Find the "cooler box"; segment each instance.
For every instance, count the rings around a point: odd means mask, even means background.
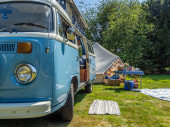
[[[133,86],[133,88],[137,89],[139,85],[139,83],[134,83]]]
[[[125,83],[125,87],[124,88],[125,90],[129,90],[133,89],[133,83],[135,83],[131,80],[126,80]],[[129,82],[129,86],[128,84]]]

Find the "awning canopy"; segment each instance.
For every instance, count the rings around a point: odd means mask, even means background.
[[[96,42],[93,46],[94,52],[96,56],[96,74],[104,74],[111,66],[111,65],[119,59],[119,57],[113,54],[107,50],[97,43]]]

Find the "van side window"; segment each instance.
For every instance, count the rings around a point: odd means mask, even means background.
[[[60,29],[59,29],[59,33],[61,33],[61,30],[62,30],[62,33],[64,38],[67,38],[67,29],[70,27],[69,23],[59,13],[58,16],[60,18],[58,20],[59,20],[59,27]],[[62,28],[62,29],[61,29]]]
[[[61,30],[62,30],[62,33],[64,38],[66,39],[69,35],[67,33],[67,29],[71,27],[71,25],[59,14],[58,18],[59,17],[60,17],[59,22],[60,20],[59,25],[59,32],[61,32]],[[76,40],[71,41],[73,40],[68,40],[71,42],[75,44],[76,44]],[[60,25],[61,27],[62,29],[61,29],[60,30]]]
[[[74,40],[71,40],[72,43],[74,44],[77,44],[77,37],[75,37],[75,39]],[[76,36],[76,35],[75,35]]]
[[[91,44],[92,53],[94,54],[93,46]]]
[[[57,18],[58,16],[58,20],[59,30],[59,35],[63,37],[63,28],[61,18],[59,13],[56,14],[58,14]]]
[[[88,49],[90,53],[94,54],[93,48],[91,44],[91,43],[88,42],[87,45],[88,43]]]
[[[92,53],[91,47],[89,43],[87,43],[89,52]]]
[[[67,38],[67,30],[69,27],[69,25],[65,22],[67,21],[62,20],[63,29],[64,33],[64,37]]]
[[[75,38],[72,42],[72,43],[77,44],[77,38],[75,36]]]

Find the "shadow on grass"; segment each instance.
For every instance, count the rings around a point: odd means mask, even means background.
[[[114,91],[119,93],[123,91],[128,91],[123,89],[125,88],[121,88],[117,86],[108,86],[108,88],[107,85],[103,83],[104,84],[95,84],[95,86],[100,86],[100,85],[107,87],[105,88],[102,90],[114,90]],[[122,85],[122,84],[121,83],[121,85]]]
[[[86,89],[81,89],[75,96],[75,105],[83,100],[87,94],[85,90]]]
[[[117,93],[121,93],[123,91],[129,92],[130,91],[123,89],[125,88],[106,88],[102,90],[112,90],[116,92]]]
[[[162,80],[166,80],[170,79],[170,74],[153,74],[151,75],[147,74],[149,75],[144,75],[143,78],[150,78],[152,80],[157,81]]]
[[[54,114],[49,115],[44,117],[31,119],[20,119],[4,120],[0,120],[0,126],[3,127],[59,127],[57,126],[61,127],[65,127],[69,125],[70,123],[70,121],[63,121],[62,122],[60,113],[59,111]]]
[[[67,127],[70,123],[70,121],[63,121],[61,118],[60,110],[55,113],[44,117],[39,118],[27,119],[18,119],[4,120],[0,120],[0,127]],[[75,104],[82,101],[87,94],[84,89],[80,90],[75,96]]]

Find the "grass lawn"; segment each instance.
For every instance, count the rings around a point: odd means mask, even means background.
[[[168,71],[170,71],[170,67],[165,69]]]
[[[74,127],[110,127],[114,126],[131,127],[153,127],[151,126],[158,127],[166,127],[170,126],[170,102],[160,100],[143,94],[137,92],[127,91],[123,90],[123,83],[120,87],[106,86],[102,84],[95,84],[94,87],[94,92],[90,94],[86,94],[83,89],[75,96],[74,119],[70,122],[64,122],[60,120],[60,115],[51,115],[46,117],[34,119],[16,120],[0,120],[0,127],[57,127],[63,127],[67,126]],[[88,115],[88,110],[94,99],[108,100],[112,100],[118,102],[121,112],[121,116],[109,115]],[[148,88],[152,89],[157,88],[170,88],[170,75],[147,75],[143,77],[143,88]]]

